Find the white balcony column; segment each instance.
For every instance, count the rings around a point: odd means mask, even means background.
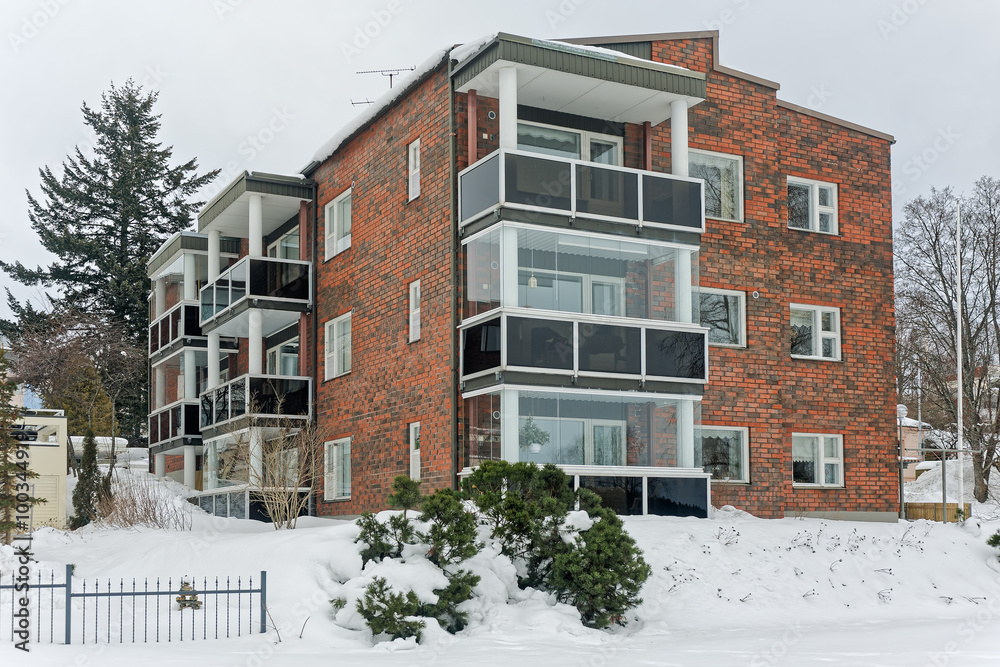
[[[690,400],[678,400],[677,418],[678,467],[701,467],[700,463],[694,462],[694,402]]]
[[[153,410],[161,409],[166,403],[166,367],[164,363],[154,367],[154,403]]]
[[[499,144],[501,148],[510,149],[517,149],[517,71],[515,67],[502,67],[499,72],[499,119],[500,139]]]
[[[692,275],[692,253],[683,249],[677,249],[675,267],[675,301],[677,310],[675,317],[678,322],[693,323],[693,317],[692,298],[693,294]]]
[[[161,453],[156,453],[154,457],[155,477],[160,478],[165,477],[165,454]]]
[[[218,387],[221,368],[220,357],[220,334],[216,332],[212,332],[207,334],[207,376],[205,386],[206,390]]]
[[[689,175],[688,168],[688,109],[687,100],[679,99],[671,102],[671,166],[673,175],[686,177]]]
[[[211,284],[219,275],[220,271],[221,249],[221,236],[219,230],[209,230],[208,236],[207,273],[207,281]]]
[[[262,323],[262,313],[260,309],[254,308],[248,310],[248,320],[249,326],[248,337],[248,373],[255,375],[263,374],[263,346]]]
[[[198,300],[197,270],[196,255],[188,253],[183,256],[184,269],[183,288],[183,296],[184,300]]]
[[[518,263],[517,228],[502,226],[501,249],[501,307],[516,307],[518,303],[518,276],[519,270]]]
[[[263,433],[261,429],[255,427],[249,429],[249,464],[251,469],[249,472],[248,479],[252,485],[255,481],[262,486],[263,478]]]
[[[503,460],[510,462],[517,462],[520,456],[519,435],[520,426],[519,421],[518,407],[519,403],[517,390],[504,388],[501,392],[501,440],[502,448],[501,455]]]
[[[183,449],[183,481],[184,485],[192,489],[196,488],[196,453],[195,446],[191,445],[186,445]]]
[[[159,277],[154,282],[154,308],[155,318],[162,316],[166,308],[166,277]]]
[[[184,384],[184,398],[189,400],[198,398],[197,387],[196,352],[192,349],[186,349],[183,354]]]
[[[250,195],[249,202],[249,245],[248,256],[256,258],[263,256],[263,219],[262,196],[258,194]]]

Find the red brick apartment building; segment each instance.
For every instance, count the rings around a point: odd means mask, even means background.
[[[199,489],[201,506],[220,515],[253,516],[252,490],[225,465],[236,432],[247,435],[254,461],[261,461],[278,396],[284,416],[316,420],[326,433],[323,483],[313,492],[312,513],[343,517],[382,508],[395,475],[419,476],[425,490],[456,485],[462,474],[487,459],[560,464],[580,487],[592,488],[619,512],[706,516],[709,507],[730,504],[762,517],[805,516],[892,520],[898,512],[893,437],[893,284],[891,239],[890,136],[776,99],[777,83],[720,66],[716,31],[551,42],[504,34],[434,55],[404,84],[320,149],[299,177],[245,172],[207,205],[198,217],[198,230],[169,240],[151,260],[151,440],[155,469]],[[248,422],[249,396],[260,419]]]

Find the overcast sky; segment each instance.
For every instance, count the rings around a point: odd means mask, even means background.
[[[386,77],[356,71],[416,66],[434,50],[499,31],[541,38],[576,37],[719,29],[722,64],[781,83],[779,98],[895,135],[892,159],[896,218],[906,200],[947,185],[966,192],[980,175],[1000,176],[1000,133],[997,129],[1000,3],[993,0],[613,0],[352,0],[1,0],[0,89],[5,92],[0,113],[0,259],[34,265],[50,261],[29,224],[25,190],[39,194],[39,167],[58,167],[75,146],[90,143],[80,110],[82,102],[99,107],[101,92],[130,78],[159,91],[160,141],[173,147],[176,162],[197,158],[202,171],[228,167],[218,186],[245,169],[294,174],[307,164],[316,149],[363,108],[351,103],[375,99],[389,88]],[[42,291],[13,285],[19,297],[38,300]],[[0,285],[10,285],[10,278],[0,273]],[[10,315],[0,304],[0,318]]]

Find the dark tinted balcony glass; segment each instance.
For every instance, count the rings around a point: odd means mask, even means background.
[[[668,478],[648,477],[647,482],[647,512],[652,515],[671,516],[691,516],[701,518],[708,518],[708,488],[709,480],[704,478]]]
[[[214,423],[218,423],[226,420],[230,417],[228,413],[229,393],[230,387],[227,385],[215,389],[215,414]]]
[[[652,329],[646,329],[646,375],[690,379],[705,379],[705,334],[694,332],[659,331]]]
[[[508,204],[512,203],[567,211],[571,211],[571,174],[572,164],[530,156],[507,154],[505,168],[505,200]]]
[[[643,178],[643,221],[676,225],[698,229],[702,227],[701,183],[686,181],[646,174]]]
[[[241,261],[234,265],[229,272],[229,283],[231,286],[230,298],[226,305],[235,303],[247,294],[248,268],[249,261]],[[224,285],[226,281],[223,279],[217,283],[220,287]],[[219,298],[217,289],[217,299]]]
[[[149,328],[149,340],[150,352],[154,352],[158,350],[160,346],[159,337],[159,326],[155,324]]]
[[[256,296],[308,300],[309,296],[309,264],[303,264],[277,261],[257,260],[251,260],[249,264],[250,272],[250,294]]]
[[[183,406],[184,414],[184,419],[182,433],[186,436],[196,436],[200,435],[200,431],[198,427],[199,421],[199,406],[196,404],[186,404]]]
[[[507,319],[507,365],[564,370],[573,370],[573,323],[569,322],[512,317]]]
[[[174,438],[182,434],[181,427],[182,429],[182,418],[183,406],[179,405],[174,407],[170,411],[170,438]]]
[[[195,306],[184,306],[183,325],[183,334],[186,336],[202,336],[200,326],[198,308]]]
[[[579,326],[579,371],[633,374],[637,375],[641,373],[641,332],[640,328],[584,323]]]
[[[214,287],[209,287],[201,292],[201,320],[206,320],[210,318],[214,315]]]
[[[614,510],[617,515],[641,515],[643,510],[643,486],[641,477],[581,477],[579,479],[579,486],[592,491],[602,498],[602,506]]]
[[[500,367],[501,361],[501,328],[500,319],[498,318],[467,328],[463,333],[463,374],[468,375]]]
[[[246,378],[240,378],[227,386],[230,409],[230,417],[234,418],[246,414]]]
[[[214,285],[215,297],[215,307],[214,312],[218,313],[230,305],[229,278],[230,277],[226,276],[217,280]]]
[[[462,175],[460,180],[461,200],[461,206],[460,219],[464,221],[473,217],[477,214],[494,206],[499,202],[499,171],[500,159],[498,154],[490,158],[478,162],[473,169]]]
[[[201,396],[200,405],[200,427],[206,427],[214,423],[214,403],[213,405],[214,392],[209,392]]]
[[[154,444],[160,442],[158,417],[155,415],[150,415],[148,419],[149,425],[149,440],[150,444]]]
[[[279,378],[250,377],[251,402],[258,414],[303,416],[308,414],[308,405],[309,393],[307,380]]]
[[[609,216],[638,220],[638,174],[589,165],[576,164],[577,181],[576,192],[578,212],[604,216]]]
[[[181,320],[183,313],[183,307],[174,310],[169,316],[170,338],[171,342],[179,337],[181,333]]]

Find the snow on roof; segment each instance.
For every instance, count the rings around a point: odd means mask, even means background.
[[[911,418],[905,417],[901,419],[897,418],[897,422],[899,426],[910,428],[921,428],[921,424],[924,429],[930,429],[933,427],[931,425],[925,422],[921,422]]]
[[[317,150],[313,157],[313,162],[321,162],[327,159],[357,132],[371,122],[409,91],[428,74],[441,64],[449,49],[438,49],[414,70],[399,80],[398,84],[380,97],[364,111],[343,127],[332,137]]]

